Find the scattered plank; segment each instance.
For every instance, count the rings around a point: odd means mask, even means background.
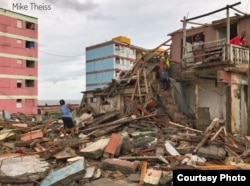
[[[28,141],[33,139],[42,138],[43,136],[43,131],[41,130],[34,130],[36,131],[32,131],[21,135],[21,140],[24,141]]]

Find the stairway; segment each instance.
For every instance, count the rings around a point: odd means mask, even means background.
[[[156,80],[152,85],[153,89],[156,91],[157,97],[157,101],[164,109],[165,113],[169,118],[169,120],[176,123],[181,124],[185,126],[188,126],[189,122],[188,123],[188,119],[181,111],[180,113],[179,107],[175,102],[175,101],[172,96],[170,90],[171,92],[171,88],[168,90],[161,89],[160,90],[158,81]]]

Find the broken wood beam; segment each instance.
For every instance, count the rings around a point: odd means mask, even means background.
[[[151,161],[149,160],[156,161],[156,160],[159,161],[157,160],[163,161],[160,159],[163,159],[159,156],[125,156],[123,157],[119,157],[119,159],[124,160],[146,160]],[[179,155],[181,156],[161,156],[165,159],[169,161],[176,160],[182,160],[186,158],[190,159],[190,157],[188,156],[183,156]]]
[[[195,165],[196,169],[201,170],[235,170],[236,166],[234,165],[210,165],[206,166],[196,166]]]
[[[168,124],[182,128],[186,130],[188,130],[193,131],[198,133],[202,133],[204,132],[196,129],[195,129],[185,126],[184,126],[180,124],[169,121]]]
[[[137,77],[138,85],[137,83],[138,88],[139,98],[140,103],[142,103],[142,99],[141,90],[140,78],[141,74],[139,69],[137,72]]]
[[[201,147],[205,144],[208,139],[213,131],[214,127],[218,124],[219,119],[217,118],[215,118],[206,129],[202,138],[200,142],[198,143],[193,151],[193,153],[196,153],[199,149]]]
[[[223,142],[220,141],[215,139],[214,141],[218,143],[222,144],[229,147],[230,148],[231,148],[240,152],[241,153],[243,153],[245,150],[242,149],[234,146],[230,144]]]
[[[146,93],[149,93],[148,82],[147,81],[146,72],[144,68],[143,70],[144,82],[146,90]]]
[[[145,116],[133,119],[134,118],[122,118],[122,120],[118,120],[113,122],[108,123],[93,127],[82,130],[80,130],[78,131],[84,132],[97,129],[110,126],[115,125],[123,124],[129,122],[136,120],[147,118],[153,117],[157,115],[147,115],[149,116]]]
[[[144,178],[146,174],[147,168],[147,163],[148,162],[145,161],[141,162],[140,166],[141,174],[140,172],[140,177],[139,186],[143,186],[144,182]]]
[[[45,124],[43,129],[43,133],[46,134],[47,132],[48,127],[50,123],[51,123],[53,119],[53,115],[50,115],[49,119],[48,120]]]
[[[224,130],[225,127],[221,127],[211,139],[211,141],[214,141],[215,137],[216,139],[217,137],[222,130]]]

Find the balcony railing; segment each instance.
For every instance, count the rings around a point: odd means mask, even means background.
[[[229,62],[234,64],[249,64],[249,48],[239,46],[235,45],[228,45],[229,51]]]
[[[205,42],[204,41],[202,50],[193,51],[193,45],[189,43],[187,43],[184,54],[183,63],[182,63],[184,67],[192,67],[203,66],[204,64],[211,65],[228,64],[233,64],[237,65],[242,64],[249,64],[249,48],[239,46],[230,44],[226,44],[225,40],[224,39],[222,40],[218,40],[209,42]]]

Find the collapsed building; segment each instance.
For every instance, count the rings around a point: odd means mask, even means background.
[[[221,123],[224,123],[228,130],[232,132],[245,134],[249,133],[249,126],[247,121],[248,115],[247,111],[248,103],[248,79],[249,49],[245,47],[234,45],[229,43],[230,39],[249,28],[249,15],[238,15],[220,20],[213,21],[211,24],[204,24],[192,22],[194,20],[206,16],[206,15],[196,17],[182,20],[183,24],[183,29],[178,30],[169,34],[170,39],[154,49],[150,51],[137,61],[133,70],[120,75],[120,79],[113,79],[113,83],[102,90],[88,91],[84,92],[82,104],[87,104],[94,108],[96,112],[100,112],[100,106],[103,99],[106,100],[105,107],[109,107],[110,109],[121,110],[125,108],[126,98],[130,97],[131,102],[135,100],[144,102],[152,99],[148,93],[158,89],[158,77],[159,59],[162,53],[159,49],[163,47],[170,52],[172,61],[171,74],[172,81],[171,86],[171,95],[178,107],[180,112],[184,113],[188,118],[195,119],[193,125],[201,129],[205,129],[213,118],[218,117]],[[203,50],[198,53],[192,52],[192,44],[193,46],[197,35],[201,37],[204,43]],[[188,29],[186,28],[188,24],[195,24],[200,26]],[[232,5],[219,11],[228,11],[236,5]]]
[[[0,125],[2,129],[0,133],[1,147],[0,185],[11,183],[19,184],[24,183],[46,185],[82,185],[88,182],[106,178],[117,180],[126,180],[130,183],[145,185],[171,185],[173,176],[171,171],[181,169],[204,170],[223,170],[250,169],[250,138],[248,134],[249,127],[247,119],[248,101],[248,79],[249,49],[247,48],[230,44],[230,28],[232,28],[232,37],[243,30],[248,30],[249,25],[249,15],[236,16],[220,20],[194,28],[186,29],[186,25],[197,18],[182,19],[183,28],[168,35],[172,38],[153,49],[148,51],[138,59],[131,70],[121,72],[119,78],[114,79],[109,85],[102,89],[83,92],[83,98],[79,108],[75,109],[78,129],[78,139],[60,139],[60,119],[51,117],[38,123],[31,122],[27,119],[21,122],[13,119],[2,121]],[[170,53],[171,69],[170,75],[171,79],[170,87],[162,88],[159,83],[159,62],[165,50]],[[196,35],[200,36],[204,42],[203,50],[196,54],[191,50]],[[22,168],[27,164],[31,164],[30,171],[26,171]],[[222,9],[221,11],[228,11],[237,4]],[[13,171],[18,168],[23,171]],[[93,118],[87,122],[88,117]]]

